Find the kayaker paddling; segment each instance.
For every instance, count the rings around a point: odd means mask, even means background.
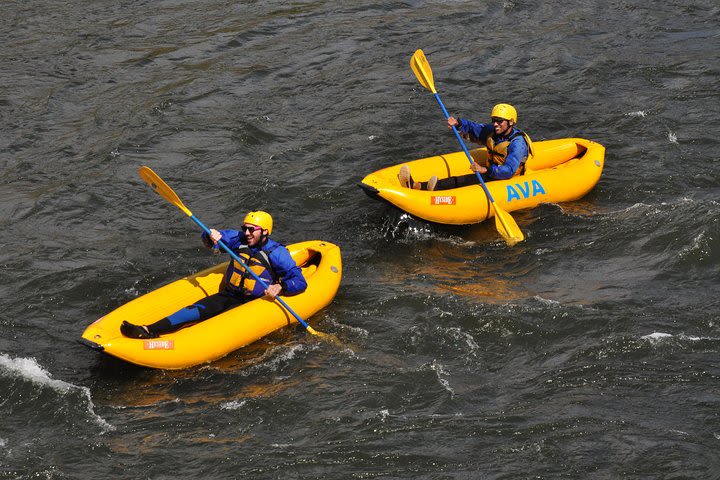
[[[247,214],[240,230],[210,230],[210,235],[203,233],[202,240],[207,247],[218,250],[220,240],[240,257],[267,286],[265,290],[237,261],[231,260],[225,272],[219,292],[204,298],[150,325],[136,325],[124,320],[120,328],[123,335],[132,338],[155,338],[162,334],[169,333],[189,325],[206,320],[232,308],[263,296],[267,296],[274,300],[280,294],[288,296],[303,292],[308,286],[301,271],[285,246],[269,238],[273,224],[272,217],[267,212],[255,211]]]
[[[480,173],[485,181],[508,179],[524,173],[526,161],[532,152],[532,143],[527,134],[515,127],[517,120],[517,110],[510,104],[496,104],[492,110],[491,115],[491,123],[480,123],[451,116],[446,119],[449,129],[455,127],[465,139],[486,147],[489,155],[482,165],[475,161],[470,165],[470,171]],[[417,182],[413,180],[408,166],[404,165],[397,176],[401,186],[414,189],[433,190],[447,190],[477,184],[477,176],[473,173],[445,178],[438,180],[438,176],[433,176],[426,182]]]

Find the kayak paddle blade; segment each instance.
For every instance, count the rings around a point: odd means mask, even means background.
[[[422,50],[416,50],[411,59],[410,66],[421,85],[435,94],[436,92],[433,79],[433,74],[430,66]]]
[[[513,246],[518,243],[524,240],[524,235],[511,215],[498,207],[493,203],[495,210],[495,218],[496,228],[509,246]]]
[[[170,203],[178,207],[188,216],[192,216],[191,212],[183,203],[177,195],[153,170],[146,166],[142,166],[138,171],[140,176],[153,190]]]

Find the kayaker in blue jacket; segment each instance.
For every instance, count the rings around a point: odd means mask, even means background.
[[[240,230],[211,230],[211,234],[202,233],[202,241],[209,248],[219,251],[218,242],[221,240],[243,260],[269,287],[265,290],[242,266],[232,259],[223,277],[219,292],[204,298],[150,325],[136,325],[124,320],[120,328],[123,335],[133,338],[155,338],[162,334],[172,332],[190,324],[203,321],[234,307],[266,295],[272,299],[279,295],[289,296],[303,292],[308,287],[301,271],[285,246],[269,238],[273,223],[272,218],[268,213],[261,211],[254,211],[247,214]]]
[[[479,172],[485,181],[497,179],[507,179],[524,173],[525,163],[532,152],[531,141],[527,134],[516,128],[517,116],[516,109],[510,104],[499,104],[494,106],[491,113],[491,123],[485,124],[450,116],[447,121],[449,128],[456,127],[461,135],[466,139],[486,147],[488,152],[488,159],[484,165],[474,162],[470,168],[473,172]],[[398,178],[402,186],[415,189],[444,190],[479,184],[475,173],[438,180],[437,176],[432,176],[428,182],[416,182],[412,180],[408,166],[404,165],[401,169]]]

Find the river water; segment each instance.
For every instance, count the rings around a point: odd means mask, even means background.
[[[0,478],[402,478],[406,479],[625,478],[720,478],[720,314],[720,170],[717,150],[720,115],[720,8],[711,0],[630,2],[298,1],[99,1],[91,2],[5,1],[0,22],[0,172]],[[153,167],[206,225],[237,228],[248,209],[265,208],[275,216],[275,238],[285,243],[320,238],[342,246],[344,278],[334,303],[309,320],[313,327],[340,337],[342,346],[320,342],[300,329],[287,328],[214,363],[182,371],[148,370],[108,358],[76,343],[85,327],[103,314],[151,289],[218,262],[201,246],[196,225],[153,193],[136,174],[140,165]],[[483,121],[494,103],[511,102],[519,109],[520,125],[535,140],[582,136],[607,146],[606,168],[597,187],[581,201],[512,213],[527,239],[511,249],[500,240],[492,223],[444,229],[421,223],[367,197],[356,184],[366,174],[388,165],[459,149],[431,94],[419,86],[408,65],[416,48],[424,48],[445,106],[455,115]]]

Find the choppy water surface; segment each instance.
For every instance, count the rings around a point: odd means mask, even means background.
[[[0,222],[0,478],[714,478],[720,473],[719,319],[720,193],[717,132],[720,128],[720,23],[717,2],[470,2],[202,2],[5,2],[3,6],[0,99]],[[156,170],[207,225],[233,228],[248,209],[265,208],[275,214],[277,239],[289,243],[318,237],[341,245],[346,274],[335,302],[309,322],[343,339],[343,347],[320,342],[300,330],[286,329],[212,364],[178,372],[146,370],[103,357],[75,343],[88,323],[140,294],[216,262],[199,244],[195,225],[149,190],[135,172],[144,163]],[[607,164],[599,185],[582,201],[513,214],[528,240],[508,249],[491,224],[444,230],[414,221],[366,197],[356,185],[365,174],[390,164],[459,149],[431,95],[417,84],[408,62],[415,48],[424,48],[445,105],[456,115],[482,120],[493,104],[504,100],[518,106],[521,126],[535,139],[586,137],[607,146]]]

